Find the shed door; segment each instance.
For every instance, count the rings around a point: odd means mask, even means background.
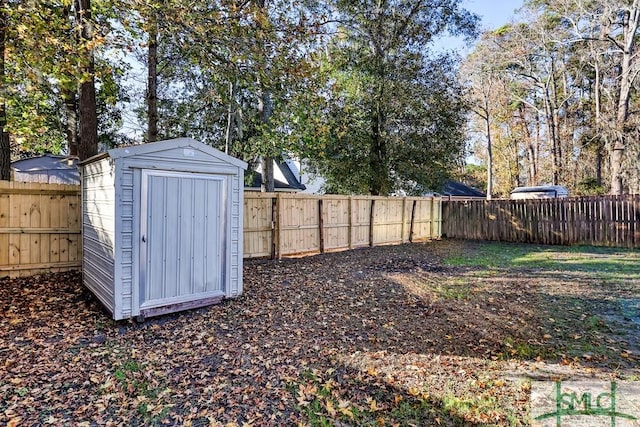
[[[140,288],[139,302],[142,309],[192,301],[224,294],[224,265],[222,261],[225,248],[225,207],[226,203],[225,178],[210,175],[159,171],[143,171],[140,226],[141,231]]]

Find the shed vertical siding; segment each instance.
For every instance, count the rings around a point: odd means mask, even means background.
[[[119,311],[122,318],[128,318],[138,314],[134,312],[133,296],[134,248],[134,223],[135,219],[134,200],[135,196],[134,179],[134,170],[130,168],[122,168],[118,167],[119,175],[119,179],[116,185],[116,191],[118,202],[116,206],[116,217],[119,222],[118,231],[116,236],[118,251],[116,255],[117,260],[116,267],[116,275],[119,279],[116,285],[120,288],[116,290],[121,294]]]
[[[227,270],[229,288],[226,291],[227,297],[235,297],[241,294],[243,290],[242,276],[243,260],[243,234],[242,230],[243,220],[243,171],[238,169],[238,173],[230,179],[232,188],[230,194],[231,203],[230,222],[231,232],[229,238],[229,247],[227,251],[230,255],[230,266]]]
[[[197,150],[190,150],[187,157],[183,148],[147,153],[125,158],[120,168],[120,162],[118,168],[120,174],[132,174],[132,179],[121,179],[123,183],[134,183],[132,171],[136,170],[175,171],[190,171],[196,173],[204,173],[226,177],[228,184],[226,191],[229,205],[226,210],[226,227],[224,231],[227,246],[224,258],[224,267],[225,273],[223,287],[225,296],[229,298],[239,296],[243,290],[242,278],[243,252],[243,236],[242,229],[244,174],[243,169],[230,165],[222,160],[213,158]],[[133,301],[136,295],[134,287],[139,286],[138,278],[134,277],[130,281],[128,273],[135,274],[134,261],[130,266],[123,266],[122,279],[124,297],[130,288],[133,295],[126,301]],[[127,230],[119,233],[122,237],[123,242],[136,241],[132,235],[133,228],[140,225],[140,218],[134,216],[134,221],[131,227],[126,226]],[[134,303],[130,315],[128,303],[123,303],[123,318],[139,314]],[[122,204],[128,201],[128,197],[122,199]],[[138,198],[140,189],[135,189]],[[127,193],[123,184],[122,192]],[[136,246],[134,243],[134,256]]]
[[[109,159],[105,158],[85,166],[82,181],[83,200],[82,205],[83,267],[83,281],[86,287],[90,289],[111,312],[115,314],[115,290],[113,286],[115,278],[114,274],[115,232],[115,212],[114,171]]]

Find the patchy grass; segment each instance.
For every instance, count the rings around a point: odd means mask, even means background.
[[[640,251],[613,248],[578,246],[573,247],[532,245],[492,242],[490,243],[470,243],[471,250],[464,251],[451,254],[444,259],[445,263],[451,266],[481,267],[488,270],[503,269],[527,269],[577,273],[589,273],[594,278],[605,281],[640,280]]]
[[[371,248],[299,259],[246,261],[244,296],[211,307],[149,319],[145,323],[113,322],[81,284],[79,274],[59,274],[0,282],[0,424],[41,425],[239,425],[258,426],[309,425],[313,426],[470,425],[529,425],[528,403],[531,379],[617,378],[637,381],[640,377],[640,333],[638,252],[587,248],[562,248],[470,242],[444,242]]]
[[[531,279],[548,279],[550,286],[545,286],[538,312],[543,315],[540,319],[545,332],[542,337],[555,343],[552,349],[549,345],[540,346],[538,342],[504,342],[509,349],[506,353],[523,357],[556,357],[605,361],[638,353],[640,341],[638,336],[640,299],[637,291],[640,278],[640,251],[590,247],[558,247],[501,243],[491,243],[469,242],[464,245],[464,250],[456,247],[443,258],[447,265],[467,269],[466,276],[480,278],[486,283],[497,278],[524,275]]]

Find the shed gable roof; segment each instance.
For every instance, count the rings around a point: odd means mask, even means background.
[[[114,159],[157,153],[178,149],[185,148],[196,150],[219,161],[227,163],[246,170],[247,168],[247,163],[226,154],[210,146],[190,138],[179,138],[137,145],[126,146],[109,150],[108,155]]]

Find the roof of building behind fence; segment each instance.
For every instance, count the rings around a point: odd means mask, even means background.
[[[457,196],[480,197],[484,197],[487,195],[485,193],[475,188],[456,181],[449,180],[443,185],[442,194],[449,196]]]
[[[19,182],[36,182],[58,184],[65,184],[80,185],[80,179],[77,164],[78,160],[76,157],[48,154],[27,158],[15,161],[11,163],[11,167],[13,175],[13,180]]]

